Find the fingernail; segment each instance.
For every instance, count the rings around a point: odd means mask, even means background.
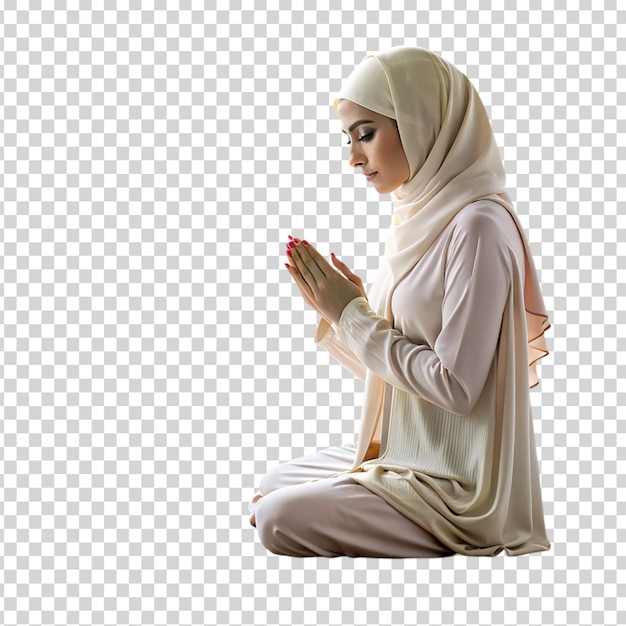
[[[290,240],[294,238],[290,235],[288,235],[288,237]]]
[[[302,243],[306,246],[310,245],[309,244],[306,240],[302,240]]]
[[[296,244],[292,241],[291,241],[287,244],[288,248],[294,248]]]
[[[293,238],[293,240],[296,244],[300,242],[301,241],[297,238]]]
[[[284,264],[287,269],[291,268],[290,267],[290,265],[286,263]]]
[[[331,256],[334,257],[335,257],[335,256],[334,252],[331,252]]]
[[[292,255],[291,250],[287,250],[287,254],[291,259],[292,257]]]

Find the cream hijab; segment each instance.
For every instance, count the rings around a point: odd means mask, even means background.
[[[367,55],[346,81],[336,100],[347,99],[375,112],[396,120],[402,145],[410,167],[410,178],[393,193],[393,220],[386,239],[386,253],[368,296],[371,307],[392,324],[391,296],[398,283],[418,262],[448,224],[461,209],[479,199],[494,200],[510,213],[517,226],[524,244],[526,260],[524,289],[525,325],[518,324],[514,332],[527,342],[529,383],[532,387],[538,383],[535,361],[548,354],[544,335],[549,323],[530,249],[519,220],[504,189],[505,174],[502,162],[484,106],[468,78],[448,62],[423,48],[397,47],[382,53]],[[368,370],[366,380],[361,430],[353,469],[359,467],[379,425],[384,401],[385,382]]]

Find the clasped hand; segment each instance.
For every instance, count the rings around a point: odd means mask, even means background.
[[[330,265],[314,247],[306,242],[290,237],[291,241],[287,245],[287,253],[290,262],[286,266],[306,302],[330,322],[337,323],[346,305],[355,298],[361,296],[367,298],[361,279],[350,271],[345,264],[338,260],[333,254],[331,258],[336,268],[344,274],[344,277]]]

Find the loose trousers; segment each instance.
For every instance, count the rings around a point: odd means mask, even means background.
[[[400,513],[380,497],[355,481],[346,473],[352,465],[356,451],[355,446],[339,446],[321,450],[317,452],[274,467],[261,480],[259,490],[250,503],[251,524],[255,525],[262,543],[270,551],[276,554],[297,557],[321,556],[376,557],[400,558],[419,557],[441,557],[455,554],[431,534]]]

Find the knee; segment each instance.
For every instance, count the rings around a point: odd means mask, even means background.
[[[276,554],[282,554],[277,537],[281,537],[279,528],[285,523],[285,515],[288,515],[288,508],[284,503],[284,498],[278,496],[278,492],[274,492],[270,493],[264,492],[266,494],[259,502],[255,511],[256,519],[256,528],[261,542],[266,549]]]
[[[261,499],[256,510],[256,528],[261,542],[267,550],[277,555],[298,556],[307,556],[306,551],[303,552],[296,537],[302,532],[302,519],[298,519],[297,506],[289,493],[290,489],[286,488],[272,492]]]

